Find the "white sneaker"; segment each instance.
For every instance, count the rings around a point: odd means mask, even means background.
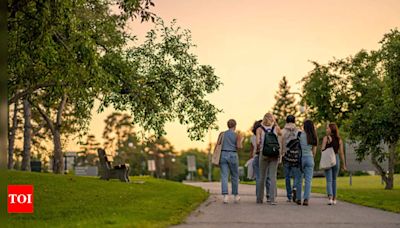
[[[277,205],[277,202],[275,201],[273,201],[269,204],[273,205]]]
[[[235,195],[234,197],[234,201],[235,203],[239,203],[240,199],[240,196],[239,195]]]
[[[333,205],[336,205],[337,201],[335,200],[332,201]]]
[[[328,205],[332,205],[333,204],[333,200],[331,199],[329,199]]]
[[[223,198],[223,203],[226,204],[230,201],[229,200],[228,195],[224,195]]]

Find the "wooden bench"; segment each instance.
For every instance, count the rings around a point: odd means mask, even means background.
[[[130,169],[129,164],[121,164],[117,166],[112,167],[111,163],[113,160],[112,156],[106,154],[105,150],[103,149],[98,149],[98,154],[100,162],[100,165],[102,170],[100,179],[106,180],[113,179],[118,179],[122,181],[123,182],[130,182],[129,177],[129,171]]]

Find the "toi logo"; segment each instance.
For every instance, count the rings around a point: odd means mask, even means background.
[[[8,213],[33,213],[33,186],[31,185],[9,185],[8,188]]]

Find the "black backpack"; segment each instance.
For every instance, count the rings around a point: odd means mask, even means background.
[[[301,133],[300,130],[297,134],[297,137],[289,141],[286,146],[286,152],[284,156],[284,162],[290,166],[293,167],[299,167],[301,163],[302,153],[300,141],[300,137]]]
[[[262,152],[263,156],[274,157],[275,157],[279,156],[280,152],[280,148],[277,136],[276,135],[274,132],[274,127],[276,126],[273,126],[271,130],[268,130],[261,126],[265,133],[264,138],[263,148]]]

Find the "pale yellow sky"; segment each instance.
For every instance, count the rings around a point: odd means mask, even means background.
[[[298,82],[312,69],[309,59],[323,63],[335,57],[340,58],[356,53],[360,49],[377,49],[383,34],[396,27],[400,28],[400,0],[316,0],[292,1],[282,0],[278,1],[210,0],[155,0],[154,12],[168,23],[175,18],[180,26],[192,30],[193,41],[198,47],[192,51],[199,56],[200,64],[209,64],[215,68],[216,73],[224,84],[219,91],[209,96],[210,101],[224,112],[218,115],[219,129],[225,129],[227,119],[236,118],[239,130],[248,130],[255,119],[259,119],[275,104],[274,96],[278,88],[278,84],[283,75],[287,76],[294,92],[299,90],[301,86]],[[185,127],[171,122],[167,127],[167,137],[178,150],[196,147],[207,148],[208,136],[204,142],[193,142],[188,139]],[[114,110],[110,109],[100,114],[94,113],[89,132],[95,134],[97,139],[101,139],[105,117]],[[149,24],[133,23],[130,27],[130,33],[142,35],[149,29]],[[75,145],[69,145],[69,149],[76,149]],[[212,132],[212,138],[216,137],[217,132]]]

